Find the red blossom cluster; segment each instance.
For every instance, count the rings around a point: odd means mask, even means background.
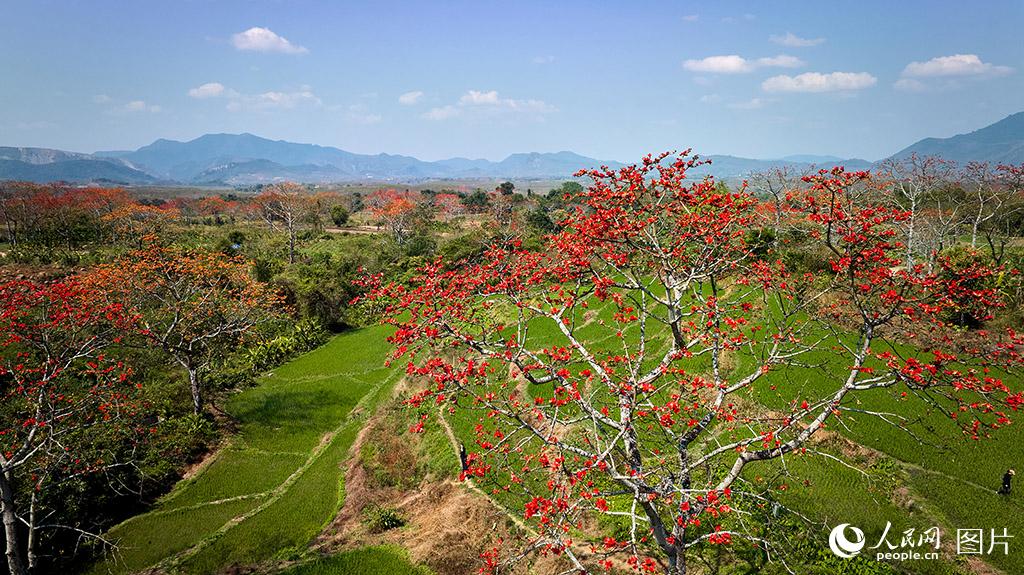
[[[563,555],[582,570],[587,560],[573,537],[594,535],[589,547],[594,564],[609,570],[615,553],[636,570],[678,572],[692,546],[729,544],[738,539],[765,545],[755,534],[738,528],[732,517],[737,505],[761,506],[756,487],[740,478],[746,465],[791,454],[806,454],[806,440],[846,410],[849,398],[864,390],[900,387],[946,412],[972,437],[1005,424],[1022,399],[988,370],[1022,362],[1022,339],[1011,333],[995,344],[968,350],[953,345],[958,328],[948,318],[967,315],[984,323],[1001,300],[992,279],[1002,271],[980,263],[939,259],[936,266],[906,265],[900,231],[907,212],[867,201],[856,191],[871,175],[838,168],[807,176],[805,189],[792,191],[771,212],[797,229],[806,249],[826,253],[824,269],[793,271],[776,251],[756,251],[749,241],[751,229],[765,220],[760,202],[743,187],[732,191],[709,178],[692,180],[687,174],[706,162],[687,153],[647,156],[638,165],[580,172],[592,185],[567,200],[571,212],[541,250],[528,249],[516,236],[495,241],[482,256],[465,262],[430,261],[406,282],[386,282],[379,276],[364,278],[369,301],[394,328],[392,361],[405,360],[407,374],[423,384],[406,402],[422,416],[411,430],[422,431],[428,409],[443,417],[475,417],[474,446],[462,475],[499,492],[518,493],[524,502],[523,517],[539,531],[530,548]],[[827,390],[818,395],[784,383],[797,376],[801,357],[813,353],[832,357]],[[610,513],[635,526],[626,541],[586,531],[584,517]],[[789,411],[767,414],[740,408],[740,391],[788,395]],[[497,552],[486,557],[491,568],[498,564]]]

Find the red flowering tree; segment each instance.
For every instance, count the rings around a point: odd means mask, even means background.
[[[8,571],[13,575],[28,573],[36,566],[39,529],[80,529],[59,524],[60,515],[39,510],[44,493],[63,482],[119,464],[93,445],[99,435],[130,430],[138,410],[135,399],[136,386],[128,380],[131,370],[120,362],[103,356],[103,349],[132,329],[135,320],[119,306],[101,303],[77,281],[40,284],[22,281],[0,284],[0,495]]]
[[[284,308],[283,300],[274,290],[254,279],[247,264],[240,259],[213,252],[178,250],[152,244],[114,263],[98,266],[85,275],[82,281],[108,303],[130,310],[138,315],[139,334],[150,344],[166,353],[187,372],[195,414],[201,413],[204,407],[205,377],[211,366],[226,355],[257,324],[267,321]]]
[[[704,162],[685,154],[646,157],[640,165],[583,172],[594,184],[568,199],[576,208],[542,251],[526,251],[516,239],[491,247],[482,258],[465,262],[433,262],[405,283],[369,277],[370,295],[396,330],[390,340],[410,376],[424,383],[408,403],[425,411],[414,432],[429,419],[427,406],[437,405],[442,416],[476,413],[475,444],[465,456],[463,476],[493,483],[496,492],[514,494],[537,535],[525,548],[565,556],[571,570],[588,571],[627,565],[644,572],[686,573],[688,555],[696,547],[745,540],[773,552],[764,532],[731,512],[763,497],[742,475],[747,466],[808,450],[808,440],[850,407],[856,394],[891,386],[924,397],[975,437],[1003,423],[1022,398],[981,370],[979,358],[1015,360],[1020,342],[1008,335],[1001,347],[958,351],[945,319],[953,310],[985,318],[998,297],[987,281],[995,271],[978,266],[962,269],[945,261],[940,274],[901,267],[906,253],[898,238],[906,211],[860,204],[846,191],[868,174],[833,170],[805,178],[809,189],[789,197],[808,247],[829,253],[824,273],[793,272],[772,253],[758,257],[744,239],[757,218],[758,202],[744,189],[732,192],[708,179],[689,181],[686,172]],[[787,385],[802,368],[800,358],[810,352],[833,359],[816,385]],[[928,338],[927,352],[896,352],[911,332]],[[600,531],[588,517],[605,515],[620,526],[618,537]],[[759,401],[767,388],[785,397],[785,408],[768,410]],[[485,554],[486,570],[501,571],[506,558],[500,549]]]
[[[434,198],[434,204],[439,212],[444,218],[449,219],[464,215],[466,211],[461,199],[457,194],[449,193],[439,193]]]
[[[375,218],[386,227],[388,231],[398,244],[403,244],[411,237],[413,223],[416,218],[417,206],[408,192],[403,193],[392,189],[378,190],[369,196],[367,201]]]

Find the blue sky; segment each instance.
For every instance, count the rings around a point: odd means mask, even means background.
[[[337,146],[357,153],[401,153],[429,160],[455,156],[500,159],[512,152],[571,150],[601,159],[634,160],[648,152],[693,147],[696,151],[766,158],[803,153],[879,159],[925,136],[942,137],[979,128],[1024,108],[1024,44],[1019,35],[1024,19],[1024,2],[591,2],[402,2],[222,1],[0,1],[0,145],[53,147],[77,151],[136,148],[157,138],[190,139],[209,132],[250,132],[267,137]]]

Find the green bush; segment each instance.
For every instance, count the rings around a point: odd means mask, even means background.
[[[248,370],[252,373],[258,373],[285,363],[289,359],[318,347],[327,341],[329,336],[320,323],[311,319],[304,319],[295,324],[290,333],[280,335],[269,340],[258,342],[247,349],[245,354]]]
[[[349,218],[349,213],[344,206],[336,205],[331,208],[330,213],[331,220],[336,226],[341,227],[345,226],[348,222]]]
[[[386,506],[373,506],[363,510],[364,519],[368,529],[373,533],[379,533],[405,526],[406,520],[397,509]]]

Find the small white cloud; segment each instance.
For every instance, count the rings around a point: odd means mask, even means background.
[[[700,97],[699,102],[707,104],[716,104],[721,101],[721,97],[717,94],[708,94]]]
[[[902,75],[906,77],[937,77],[960,76],[1001,75],[1012,72],[1012,68],[1005,66],[999,66],[984,62],[976,54],[958,54],[950,56],[937,57],[925,62],[911,62],[904,69]]]
[[[459,103],[461,104],[476,105],[491,105],[499,103],[498,95],[497,91],[492,90],[486,92],[474,90],[470,90],[460,98]]]
[[[503,114],[515,114],[532,118],[536,120],[543,120],[543,116],[557,111],[557,108],[543,101],[534,99],[513,99],[500,97],[497,91],[469,90],[461,96],[455,105],[449,105],[434,108],[424,114],[424,118],[434,120],[443,120],[466,114],[472,114],[478,117],[483,116]]]
[[[52,122],[43,120],[39,120],[35,121],[21,121],[16,124],[16,129],[22,131],[39,131],[56,129],[58,125]]]
[[[793,76],[781,75],[769,78],[762,82],[762,89],[768,92],[815,92],[848,91],[864,89],[874,85],[878,82],[875,77],[867,73],[836,72],[825,74],[813,72]]]
[[[533,63],[536,64],[541,65],[553,63],[555,61],[555,57],[550,55],[543,56],[537,56],[532,59]]]
[[[916,79],[910,78],[903,78],[896,81],[893,86],[896,90],[911,92],[919,92],[924,91],[928,88],[924,83]]]
[[[728,106],[733,109],[744,110],[749,110],[760,109],[764,107],[765,103],[762,99],[758,98],[754,98],[744,102],[733,103]]]
[[[445,105],[447,106],[433,108],[427,112],[423,114],[423,118],[431,120],[444,120],[458,116],[460,113],[459,109],[451,105]]]
[[[111,97],[105,94],[100,94],[92,96],[92,102],[98,104],[102,104],[111,102]]]
[[[794,68],[803,66],[806,63],[796,57],[785,55],[780,55],[773,57],[759,58],[756,62],[758,67],[773,67]]]
[[[207,99],[220,98],[228,101],[226,109],[233,112],[245,110],[254,111],[262,111],[276,109],[291,109],[302,105],[323,106],[323,102],[313,91],[312,86],[302,85],[297,90],[287,91],[269,91],[258,94],[244,94],[217,82],[210,82],[189,90],[188,95],[193,98],[200,99]]]
[[[235,48],[241,51],[270,52],[289,54],[301,54],[309,52],[305,47],[294,44],[267,28],[259,27],[253,27],[243,32],[237,33],[232,36],[232,42]]]
[[[368,110],[367,106],[360,104],[355,104],[347,107],[344,116],[345,121],[352,124],[365,125],[370,125],[379,123],[382,119],[381,115]]]
[[[695,72],[725,74],[732,74],[749,73],[758,68],[769,67],[779,67],[790,68],[802,66],[804,62],[798,58],[786,55],[780,55],[773,57],[765,57],[754,60],[749,60],[738,55],[723,55],[719,56],[712,56],[701,59],[689,59],[683,62],[684,69]]]
[[[229,95],[228,91],[223,84],[216,82],[210,82],[191,89],[188,91],[188,95],[193,98],[202,99],[212,98]]]
[[[424,94],[422,91],[411,91],[401,94],[398,98],[398,102],[403,105],[409,106],[414,105],[419,102]]]
[[[313,93],[309,86],[302,86],[299,90],[290,92],[276,91],[270,91],[254,95],[237,94],[233,96],[227,106],[228,110],[233,112],[242,110],[263,111],[279,109],[292,109],[304,105],[309,105],[318,107],[323,105],[321,99]]]
[[[784,36],[772,35],[769,39],[774,43],[789,47],[809,47],[821,44],[825,42],[825,38],[818,38],[808,39],[797,36],[791,32],[787,32]]]
[[[730,74],[735,73],[745,73],[753,70],[753,65],[741,56],[735,55],[724,55],[722,56],[712,56],[701,59],[689,59],[683,62],[683,66],[686,70],[697,72]]]
[[[320,99],[308,89],[300,89],[299,91],[289,92],[270,91],[251,97],[251,106],[258,109],[275,108],[281,108],[290,109],[304,103],[310,103],[316,105],[321,105],[322,103]]]
[[[146,112],[157,113],[161,111],[161,107],[158,105],[151,105],[142,100],[133,100],[124,105],[121,109],[121,111],[130,113],[141,112]]]
[[[692,14],[690,15],[686,15],[682,17],[682,21],[691,23],[696,22],[700,19],[698,14]]]

